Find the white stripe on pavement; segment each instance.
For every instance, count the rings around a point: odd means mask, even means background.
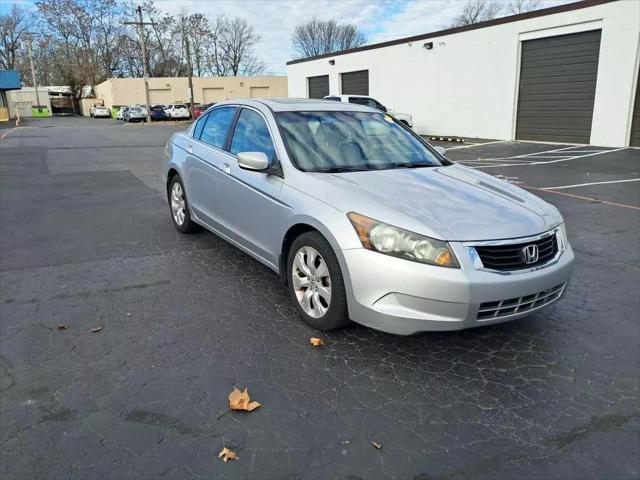
[[[550,187],[540,187],[544,190],[555,190],[576,188],[580,187],[597,185],[610,184],[630,182],[636,182],[640,181],[640,178],[635,178],[633,179],[627,179],[607,181],[586,183],[570,185]]]

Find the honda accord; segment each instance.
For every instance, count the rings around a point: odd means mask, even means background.
[[[561,299],[571,275],[574,257],[559,210],[519,187],[447,159],[442,148],[436,148],[383,112],[361,105],[320,100],[271,98],[227,101],[208,109],[187,131],[174,134],[166,145],[165,182],[171,217],[179,232],[190,233],[203,226],[280,274],[299,316],[315,329],[328,330],[346,325],[350,320],[386,332],[405,335],[423,331],[465,329],[523,318]]]

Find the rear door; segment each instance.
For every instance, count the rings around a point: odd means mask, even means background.
[[[198,120],[193,131],[193,136],[187,147],[187,152],[183,174],[188,200],[192,211],[198,219],[214,228],[216,223],[216,179],[220,174],[221,165],[226,154],[223,149],[226,144],[228,134],[237,110],[236,106],[225,106],[213,110]]]
[[[282,239],[277,236],[278,227],[290,209],[279,200],[283,183],[282,177],[262,172],[246,170],[239,167],[236,155],[241,152],[264,152],[274,164],[279,161],[276,154],[272,135],[265,119],[259,111],[243,106],[237,119],[229,145],[229,152],[223,165],[224,174],[217,186],[217,192],[219,212],[218,217],[224,229],[225,234],[260,257],[267,263],[277,268],[280,249]]]

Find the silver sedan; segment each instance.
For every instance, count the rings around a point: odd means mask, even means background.
[[[385,332],[408,334],[424,331],[464,329],[522,318],[560,299],[571,276],[574,256],[558,209],[522,189],[484,173],[449,161],[442,149],[434,148],[388,115],[365,106],[319,100],[271,98],[221,102],[208,110],[186,131],[174,134],[166,146],[165,181],[174,226],[185,234],[203,226],[279,273],[301,318],[321,331],[345,326],[350,320]]]

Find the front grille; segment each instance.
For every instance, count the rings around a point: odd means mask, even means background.
[[[481,303],[477,316],[477,320],[485,320],[523,313],[542,307],[551,303],[560,297],[565,287],[566,282],[549,289],[538,293],[520,297],[507,299],[499,301]]]
[[[476,246],[475,248],[485,268],[502,271],[517,270],[529,268],[544,264],[556,256],[558,249],[557,239],[555,233],[541,239],[516,244],[500,245]],[[523,254],[523,249],[530,245],[536,245],[538,249],[538,260],[531,263],[526,263]]]

